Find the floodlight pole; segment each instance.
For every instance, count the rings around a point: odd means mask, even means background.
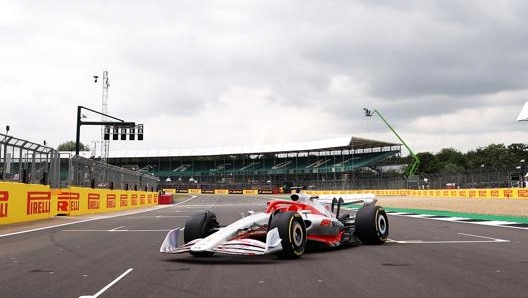
[[[136,125],[135,122],[125,122],[124,120],[108,115],[102,113],[82,106],[78,106],[77,111],[77,115],[76,138],[76,143],[75,145],[76,155],[79,155],[80,145],[80,131],[81,125],[92,125],[107,126],[105,125],[112,126],[129,127],[133,127]],[[118,122],[104,121],[82,121],[82,117],[81,110],[84,109],[112,119]]]
[[[394,129],[383,116],[379,111],[375,109],[372,111],[366,108],[364,108],[365,114],[365,116],[370,117],[374,115],[372,114],[377,114],[387,126],[396,136],[409,152],[412,157],[413,157],[414,161],[414,162],[411,168],[408,173],[408,178],[412,177],[416,172],[420,163],[420,159],[405,142]]]

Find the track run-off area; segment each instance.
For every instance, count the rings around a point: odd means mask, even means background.
[[[62,217],[22,224],[0,226],[0,297],[202,297],[212,298],[263,297],[463,297],[528,297],[528,231],[522,224],[483,224],[483,220],[436,214],[421,214],[407,210],[403,212],[389,211],[390,239],[385,245],[371,246],[361,245],[307,253],[297,260],[280,260],[273,256],[249,257],[218,255],[208,258],[196,258],[186,254],[168,255],[159,253],[159,248],[167,232],[176,227],[183,227],[187,217],[206,208],[215,212],[221,225],[230,224],[249,211],[264,211],[267,199],[247,196],[200,196],[181,198],[176,204],[151,207],[126,212],[72,217]]]

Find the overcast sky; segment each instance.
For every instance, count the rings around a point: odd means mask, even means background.
[[[378,116],[364,117],[363,107],[379,110],[415,152],[437,152],[443,148],[454,148],[463,152],[492,144],[528,143],[528,123],[515,121],[528,95],[528,0],[437,0],[365,1],[342,0],[234,0],[188,1],[154,0],[144,1],[122,0],[0,0],[0,133],[10,124],[10,135],[40,143],[46,140],[51,147],[75,139],[76,110],[79,105],[101,111],[102,83],[94,83],[93,76],[109,71],[108,113],[113,116],[145,125],[145,141],[113,141],[109,150],[201,148],[311,141],[353,136],[393,142],[399,142]],[[82,126],[81,141],[92,148],[100,138],[100,127]],[[86,113],[89,120],[101,120],[99,115]]]

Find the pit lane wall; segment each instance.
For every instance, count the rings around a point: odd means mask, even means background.
[[[28,184],[20,183],[0,182],[0,225],[14,223],[44,219],[59,215],[78,215],[96,213],[100,213],[130,209],[154,205],[158,205],[158,193],[141,191],[132,191],[97,189],[74,187],[63,189],[52,189],[47,185]]]

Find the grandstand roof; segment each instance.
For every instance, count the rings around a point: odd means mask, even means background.
[[[351,150],[375,148],[385,147],[400,146],[400,144],[354,137],[340,138],[325,140],[307,142],[287,143],[268,145],[236,146],[207,148],[185,149],[136,150],[114,151],[109,151],[109,158],[127,158],[150,157],[205,156],[226,155],[249,154],[278,153],[317,151],[346,150]]]

